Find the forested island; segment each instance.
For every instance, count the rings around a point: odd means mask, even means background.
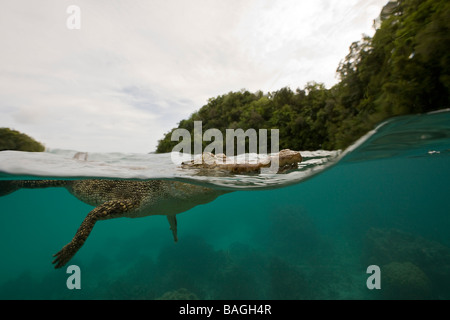
[[[393,116],[426,112],[449,107],[450,83],[450,2],[446,0],[400,0],[388,2],[375,22],[376,31],[373,37],[366,36],[362,39],[351,44],[348,54],[337,68],[339,83],[328,89],[322,83],[308,82],[304,87],[293,90],[287,87],[269,93],[245,91],[232,92],[209,99],[207,104],[194,113],[189,118],[179,122],[178,128],[186,129],[193,134],[194,121],[202,121],[202,130],[216,128],[223,132],[227,129],[279,129],[279,149],[289,148],[294,150],[341,149],[345,148],[380,122]],[[174,128],[158,141],[157,153],[170,152],[179,141],[170,141]],[[206,141],[203,147],[211,143]]]
[[[44,145],[25,134],[18,131],[7,128],[0,128],[0,151],[9,150],[21,151],[38,152],[43,152],[45,149]]]

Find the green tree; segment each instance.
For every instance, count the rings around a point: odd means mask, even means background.
[[[12,130],[8,128],[0,128],[0,151],[7,150],[25,151],[34,152],[41,152],[45,150],[45,148],[43,145],[27,135],[15,130]]]
[[[381,22],[373,37],[364,36],[361,40],[352,43],[348,54],[338,66],[339,83],[328,90],[323,84],[310,82],[302,89],[298,88],[295,92],[287,87],[265,94],[260,91],[253,93],[243,90],[209,99],[207,104],[188,118],[180,122],[179,127],[192,131],[194,120],[203,120],[203,129],[216,128],[224,132],[228,128],[280,129],[280,148],[288,148],[300,150],[325,148],[330,149],[344,149],[380,122],[390,117],[405,114],[426,112],[450,106],[450,2],[446,0],[391,0],[383,9],[380,15]],[[177,142],[170,142],[171,130],[158,144],[157,152],[169,152]]]

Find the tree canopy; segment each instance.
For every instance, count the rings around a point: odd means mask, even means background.
[[[12,130],[8,128],[0,128],[0,151],[9,150],[24,151],[37,152],[41,152],[45,150],[45,148],[43,145],[27,135],[15,130]]]
[[[446,0],[399,0],[389,2],[380,15],[379,25],[373,37],[364,36],[361,40],[351,44],[348,54],[338,67],[339,82],[330,89],[319,83],[311,82],[294,91],[287,87],[268,93],[259,92],[253,93],[244,90],[232,92],[209,99],[208,103],[195,112],[189,118],[179,122],[178,127],[186,129],[193,134],[194,121],[202,121],[203,129],[216,128],[223,132],[227,129],[279,129],[280,147],[299,150],[334,149],[344,149],[381,121],[393,116],[415,113],[421,113],[449,107],[450,87],[450,2]],[[156,152],[170,152],[178,142],[170,140],[174,128],[159,141]]]

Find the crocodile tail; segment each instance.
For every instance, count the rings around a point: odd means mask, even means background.
[[[64,187],[68,185],[69,181],[67,180],[0,180],[0,196],[4,196],[18,190],[22,188],[28,188],[32,189],[36,188],[59,187]]]

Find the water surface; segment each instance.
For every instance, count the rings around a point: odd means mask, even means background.
[[[160,298],[239,299],[450,299],[450,204],[448,200],[450,175],[450,111],[435,113],[394,118],[381,125],[346,151],[302,151],[304,160],[297,170],[284,175],[203,176],[193,171],[182,170],[177,163],[171,163],[169,154],[88,154],[88,161],[72,159],[76,151],[66,150],[50,150],[44,153],[0,152],[0,178],[4,180],[31,178],[83,179],[88,178],[172,179],[234,190],[205,205],[201,205],[178,215],[178,243],[174,243],[165,216],[153,216],[136,219],[121,218],[98,222],[86,243],[70,262],[81,268],[81,290],[68,290],[66,268],[55,270],[51,262],[55,253],[72,238],[80,224],[92,207],[78,200],[63,188],[23,189],[0,198],[0,299],[156,299]],[[380,265],[382,284],[381,290],[369,290],[366,285],[368,265]]]

